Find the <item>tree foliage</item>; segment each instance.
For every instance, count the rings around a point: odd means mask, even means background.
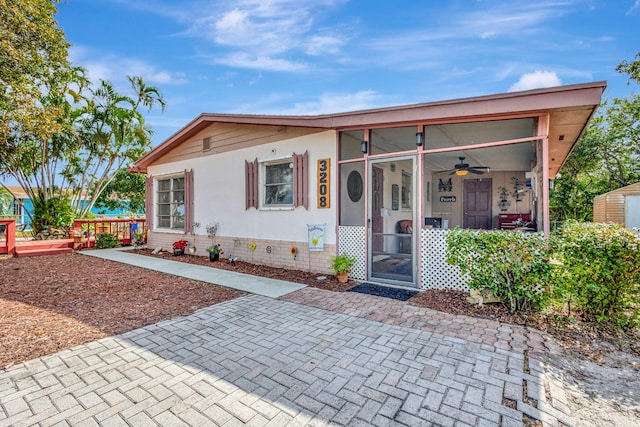
[[[16,134],[29,134],[39,140],[46,140],[60,130],[59,116],[63,113],[56,104],[42,104],[43,90],[55,90],[56,82],[65,80],[63,76],[71,72],[67,57],[68,44],[54,17],[58,0],[24,0],[18,1],[0,0],[0,145],[11,139]]]
[[[106,185],[102,193],[96,200],[96,207],[114,210],[129,210],[135,212],[143,211],[145,206],[145,176],[141,174],[135,174],[131,173],[126,169],[119,169],[113,180]]]
[[[640,95],[632,94],[624,98],[614,98],[603,103],[597,116],[593,119],[560,171],[560,176],[555,180],[550,202],[552,220],[561,221],[567,219],[592,220],[593,199],[599,195],[636,182],[640,181]],[[616,70],[630,74],[630,79],[639,82],[640,62],[640,53],[632,63],[622,62]]]
[[[101,80],[97,88],[91,91],[91,97],[86,99],[86,105],[73,111],[71,115],[73,133],[69,140],[68,161],[61,174],[66,180],[73,195],[72,203],[78,215],[83,216],[89,212],[104,190],[115,177],[118,171],[143,155],[151,146],[151,129],[147,127],[141,109],[145,108],[149,110],[159,104],[164,111],[165,102],[158,88],[146,85],[140,76],[128,77],[131,87],[132,96],[117,92],[111,83]]]

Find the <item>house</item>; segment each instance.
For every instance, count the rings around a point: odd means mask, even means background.
[[[208,225],[219,224],[215,242],[221,244],[226,255],[257,263],[330,273],[330,258],[337,253],[349,253],[358,259],[351,278],[410,287],[467,289],[463,279],[444,260],[446,230],[455,227],[484,229],[503,228],[549,232],[549,185],[599,106],[606,81],[476,97],[317,116],[293,116],[202,114],[139,160],[129,170],[147,174],[147,211],[149,245],[170,248],[173,241],[185,238],[200,251],[213,243],[205,231]]]
[[[29,213],[32,213],[34,208],[33,203],[29,196],[21,186],[3,186],[12,198],[11,203],[11,207],[12,213],[11,217],[16,219],[17,224],[24,226],[26,229],[30,229],[30,220]],[[113,210],[94,207],[91,208],[91,213],[95,215],[116,216],[123,216],[128,214],[125,209]],[[84,200],[88,200],[89,198],[87,194],[83,192]]]
[[[640,182],[629,185],[598,196],[594,199],[593,210],[593,221],[604,223],[611,222],[620,224],[628,228],[640,228]]]

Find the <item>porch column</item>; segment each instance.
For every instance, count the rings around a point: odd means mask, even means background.
[[[540,116],[538,130],[538,135],[543,135],[542,142],[542,201],[543,223],[543,232],[545,236],[549,236],[550,232],[550,223],[549,212],[550,212],[549,197],[549,137],[548,139],[549,131],[548,127],[549,123],[549,113],[543,116]]]

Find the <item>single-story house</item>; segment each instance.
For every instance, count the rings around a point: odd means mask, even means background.
[[[147,213],[149,245],[170,249],[173,241],[186,238],[201,255],[212,242],[207,235],[207,226],[218,224],[215,242],[220,243],[225,255],[256,263],[330,273],[330,258],[338,253],[348,253],[358,258],[350,278],[417,288],[467,288],[463,281],[455,278],[444,259],[446,229],[457,227],[482,229],[503,228],[549,232],[549,182],[555,176],[600,104],[606,81],[484,96],[333,114],[309,116],[287,116],[224,114],[202,114],[140,159],[129,170],[147,174]]]
[[[628,228],[640,228],[640,182],[638,182],[609,192],[596,197],[593,204],[593,221],[604,223],[611,222],[623,225]]]

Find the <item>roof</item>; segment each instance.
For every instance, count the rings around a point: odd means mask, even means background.
[[[29,196],[24,190],[21,186],[4,186],[5,189],[10,192],[12,196],[17,199],[29,199]],[[88,199],[88,193],[87,189],[82,191],[82,196],[84,199]],[[66,189],[65,192],[69,193],[70,190]]]
[[[626,196],[627,195],[640,195],[640,182],[631,184],[606,193],[600,195],[595,197],[593,201],[603,198],[614,195]]]
[[[341,130],[347,129],[418,124],[441,123],[448,120],[459,120],[485,117],[489,118],[522,113],[540,114],[553,112],[550,125],[549,140],[553,142],[561,141],[551,145],[550,158],[550,167],[554,175],[558,170],[582,133],[601,101],[601,97],[607,85],[605,81],[596,82],[466,98],[331,114],[290,116],[203,113],[133,164],[130,170],[137,172],[143,172],[158,159],[200,131],[214,123],[226,123],[260,125],[269,125]]]

